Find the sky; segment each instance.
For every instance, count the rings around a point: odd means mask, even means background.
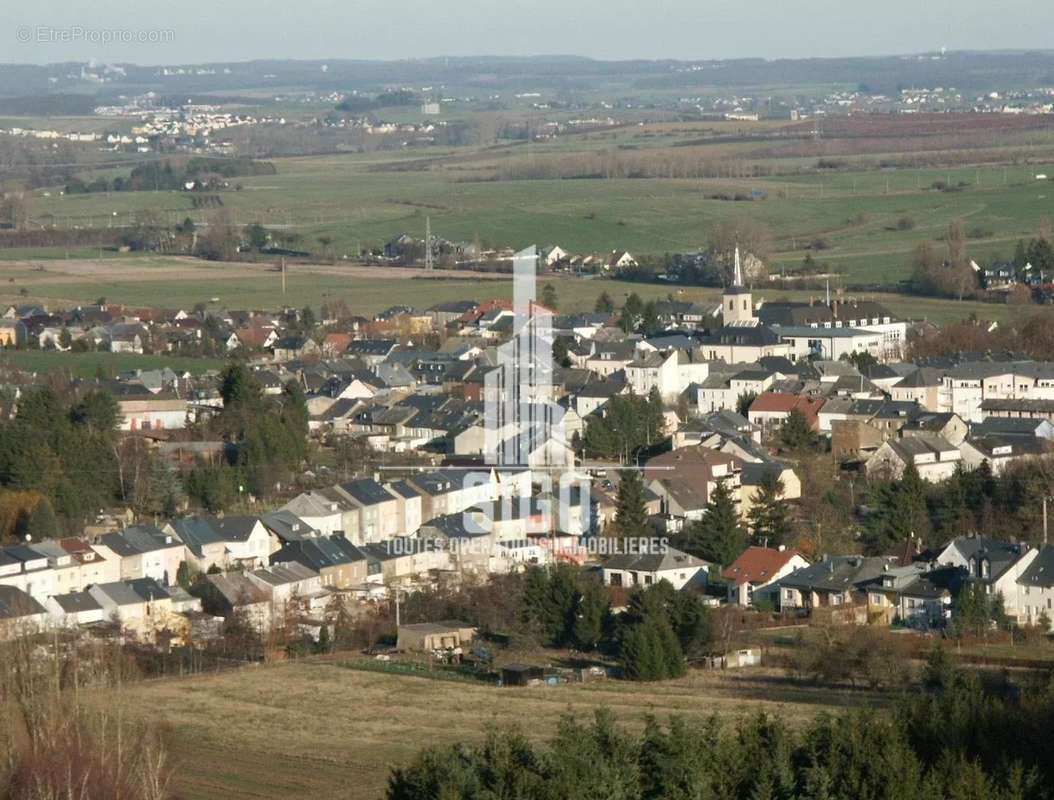
[[[1054,2],[1047,0],[893,0],[565,0],[323,0],[91,0],[0,0],[8,41],[0,46],[0,62],[41,64],[68,61],[132,62],[145,65],[277,59],[402,59],[440,56],[566,54],[605,59],[657,58],[696,59],[748,57],[785,58],[899,54],[938,50],[978,50],[1054,48]]]

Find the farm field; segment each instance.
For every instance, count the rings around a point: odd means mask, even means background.
[[[727,143],[682,147],[684,131],[660,148],[641,143],[641,131],[632,126],[597,141],[582,136],[540,145],[430,150],[426,153],[381,152],[274,159],[278,174],[238,179],[241,190],[221,193],[225,211],[238,226],[257,221],[278,231],[297,231],[303,248],[318,252],[323,246],[338,257],[381,244],[402,233],[423,237],[426,215],[436,236],[497,246],[556,243],[573,252],[606,252],[622,248],[642,257],[701,248],[718,222],[748,218],[764,223],[772,233],[771,271],[796,270],[806,253],[844,272],[848,283],[892,285],[909,275],[913,249],[922,241],[938,241],[951,221],[960,220],[971,239],[967,253],[981,262],[1011,255],[1016,239],[1032,237],[1044,219],[1054,216],[1054,183],[1035,179],[1037,175],[1054,173],[1046,130],[1035,134],[1034,157],[1024,164],[986,164],[986,159],[1019,157],[992,144],[966,157],[977,161],[955,169],[881,167],[856,155],[839,161],[840,169],[815,168],[828,149],[817,144],[811,157],[788,156],[790,144]],[[167,191],[64,195],[39,190],[30,201],[33,219],[60,227],[131,225],[138,210],[153,209],[170,225],[189,217],[206,225],[216,212],[194,210],[191,193]],[[609,165],[639,155],[675,163],[728,163],[729,178],[639,177],[545,178],[578,157]],[[897,153],[897,143],[878,140],[870,157]],[[714,196],[753,193],[761,200],[736,202]],[[911,229],[897,228],[901,219],[911,219]],[[951,186],[955,191],[938,191],[934,184]]]
[[[108,302],[190,309],[200,302],[235,308],[275,309],[285,305],[298,307],[343,299],[354,313],[371,315],[397,303],[426,307],[447,300],[505,298],[512,297],[512,281],[506,276],[443,270],[428,273],[422,270],[385,267],[298,264],[287,269],[287,292],[282,294],[280,274],[268,263],[213,263],[190,258],[153,256],[104,260],[76,259],[49,262],[43,266],[34,262],[0,262],[0,303],[42,302],[52,307],[71,307],[105,298]],[[606,290],[618,306],[631,291],[646,299],[664,298],[673,293],[677,299],[716,303],[720,289],[697,287],[682,288],[611,280],[545,276],[538,283],[550,282],[556,287],[560,311],[591,311],[598,296]],[[880,293],[848,293],[853,297],[879,300],[903,317],[940,323],[959,320],[971,315],[1000,322],[1022,317],[1021,307],[970,301],[959,301]],[[755,288],[756,298],[770,301],[782,298],[807,301],[821,296],[818,291]]]
[[[176,795],[187,800],[202,798],[271,798],[302,797],[365,800],[382,799],[389,765],[406,761],[424,746],[481,738],[487,725],[518,726],[529,736],[542,740],[551,736],[560,717],[568,713],[586,717],[602,706],[610,709],[621,723],[638,728],[646,715],[704,717],[717,713],[730,718],[763,710],[778,713],[791,722],[805,722],[821,711],[882,703],[880,697],[865,691],[832,691],[787,684],[781,676],[766,670],[750,670],[739,674],[694,672],[680,681],[643,685],[614,682],[516,689],[361,671],[312,659],[299,662],[247,668],[237,672],[128,685],[121,690],[123,703],[166,726],[177,769]]]

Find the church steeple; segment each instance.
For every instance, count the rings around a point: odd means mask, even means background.
[[[737,245],[734,252],[734,267],[731,285],[725,290],[722,300],[722,311],[724,325],[751,325],[756,323],[751,292],[744,284],[739,249]]]
[[[737,244],[734,251],[734,269],[732,286],[742,288],[743,286],[743,282],[740,259],[740,252]]]

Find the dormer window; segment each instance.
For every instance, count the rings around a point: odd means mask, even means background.
[[[990,561],[987,559],[983,559],[980,563],[981,573],[981,577],[986,579],[990,577]]]
[[[969,574],[976,576],[978,575],[977,562],[975,558],[971,558],[969,562]]]

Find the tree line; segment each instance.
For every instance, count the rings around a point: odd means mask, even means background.
[[[804,726],[792,726],[779,717],[760,712],[740,722],[715,716],[699,719],[676,716],[665,722],[649,715],[641,733],[629,733],[608,710],[597,711],[591,723],[565,716],[548,744],[540,746],[518,729],[489,731],[481,744],[450,743],[428,747],[407,764],[391,771],[387,800],[430,800],[456,797],[464,800],[575,799],[676,800],[714,797],[737,800],[1048,800],[1054,796],[1054,741],[1048,732],[1054,721],[1054,683],[1032,687],[1018,695],[987,690],[977,677],[938,667],[927,671],[928,690],[903,697],[890,713],[868,709],[819,716]]]

